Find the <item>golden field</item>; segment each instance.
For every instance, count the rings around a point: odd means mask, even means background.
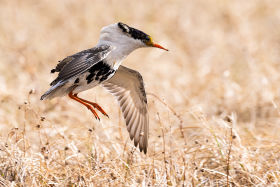
[[[274,0],[223,1],[219,0],[206,1],[168,0],[119,1],[115,0],[94,1],[86,0],[77,1],[71,0],[52,1],[42,0],[0,0],[0,7],[0,139],[0,186],[280,186],[280,9],[280,1]],[[150,122],[149,145],[147,156],[139,152],[130,140],[118,104],[112,96],[100,87],[81,93],[82,97],[99,103],[109,115],[109,119],[100,114],[101,122],[97,121],[86,108],[66,97],[40,102],[40,97],[49,87],[49,83],[56,77],[49,72],[60,60],[69,55],[94,46],[98,42],[100,28],[119,21],[126,23],[151,35],[154,40],[170,50],[166,52],[162,50],[147,48],[134,51],[122,64],[140,72],[144,79],[148,99]]]

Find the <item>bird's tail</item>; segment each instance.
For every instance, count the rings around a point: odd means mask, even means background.
[[[58,82],[58,83],[54,85],[47,91],[42,95],[40,99],[42,100],[47,99],[51,99],[58,96],[62,96],[66,94],[65,89],[63,89],[63,87],[65,84],[65,82]]]

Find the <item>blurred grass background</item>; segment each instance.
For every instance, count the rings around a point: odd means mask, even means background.
[[[183,186],[272,186],[280,185],[280,135],[279,87],[280,77],[279,71],[280,49],[280,2],[276,0],[259,0],[237,1],[217,0],[207,1],[203,0],[189,1],[183,0],[125,1],[109,0],[99,1],[81,0],[41,1],[29,0],[0,0],[0,7],[0,145],[0,185],[24,185],[28,186],[59,185],[113,186],[118,185]],[[147,155],[140,154],[129,139],[128,134],[117,103],[113,97],[101,88],[96,88],[80,94],[85,98],[99,103],[109,115],[110,119],[103,117],[99,123],[86,108],[64,97],[48,101],[39,101],[40,97],[55,77],[49,71],[64,57],[96,45],[101,27],[120,21],[141,30],[151,35],[154,40],[171,51],[167,52],[155,49],[141,49],[133,52],[122,64],[140,72],[143,76],[148,96],[150,123],[149,147]]]

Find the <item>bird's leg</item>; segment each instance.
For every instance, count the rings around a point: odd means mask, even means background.
[[[83,99],[77,96],[77,94],[74,94],[74,96],[75,96],[80,100],[91,105],[99,111],[104,115],[108,117],[109,118],[108,114],[103,110],[101,106],[100,106],[96,103],[94,103],[90,101]]]
[[[77,94],[73,94],[72,91],[67,95],[70,97],[70,98],[82,104],[88,108],[94,115],[96,119],[100,120],[99,116],[98,115],[95,110],[94,110],[90,104],[88,104],[82,100],[78,97],[77,98]]]

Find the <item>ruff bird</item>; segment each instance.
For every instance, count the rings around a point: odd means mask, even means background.
[[[103,27],[100,34],[100,38],[98,44],[94,47],[77,53],[67,57],[60,61],[55,68],[51,70],[51,73],[59,72],[57,78],[51,82],[50,89],[41,96],[41,100],[67,95],[72,99],[82,104],[92,112],[96,119],[100,119],[95,109],[99,111],[104,115],[108,117],[107,113],[96,103],[78,97],[79,93],[94,87],[98,85],[102,86],[115,96],[119,103],[129,134],[131,140],[134,140],[135,147],[139,146],[141,152],[147,153],[148,141],[148,135],[149,123],[147,107],[147,100],[142,77],[140,73],[134,70],[128,68],[121,65],[122,61],[133,51],[139,48],[146,47],[154,47],[169,51],[158,44],[154,43],[150,36],[139,30],[120,22]]]

